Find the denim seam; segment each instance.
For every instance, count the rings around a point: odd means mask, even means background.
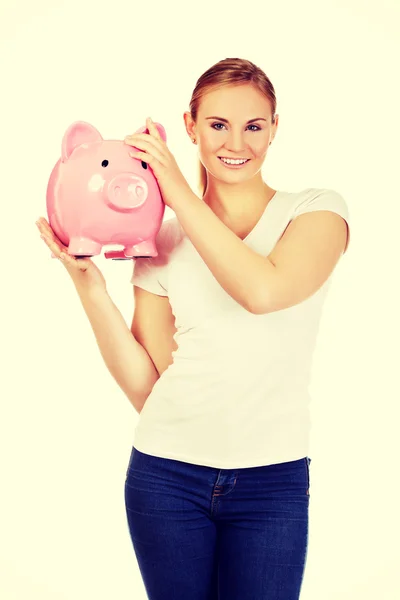
[[[305,457],[305,463],[307,482],[307,487],[306,494],[309,495],[310,483],[310,479],[309,466],[308,459],[309,458]]]

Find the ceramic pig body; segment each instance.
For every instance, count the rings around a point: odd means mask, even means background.
[[[162,225],[165,207],[157,181],[149,165],[129,155],[133,148],[120,140],[104,140],[99,132],[91,124],[78,120],[67,129],[62,139],[61,156],[52,170],[48,183],[46,198],[49,223],[55,234],[68,249],[68,253],[77,257],[99,255],[104,245],[120,244],[124,249],[104,253],[106,258],[128,258],[142,256],[154,257],[158,255],[155,238]],[[157,123],[158,130],[165,142],[166,136],[163,126]],[[136,133],[149,132],[143,126]]]

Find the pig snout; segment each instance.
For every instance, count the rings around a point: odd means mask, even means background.
[[[120,212],[128,212],[143,205],[148,196],[148,187],[144,179],[139,176],[129,173],[123,173],[115,176],[109,183],[106,192],[106,203],[113,209]]]

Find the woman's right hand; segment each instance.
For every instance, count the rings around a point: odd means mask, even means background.
[[[76,259],[72,256],[68,254],[68,249],[59,239],[54,233],[48,222],[42,216],[36,223],[41,235],[45,242],[57,259],[61,261],[77,286],[86,286],[89,288],[99,288],[106,291],[106,282],[104,277],[101,272],[95,264],[90,258],[80,258]]]

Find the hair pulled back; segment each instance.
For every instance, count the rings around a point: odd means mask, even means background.
[[[275,125],[276,107],[276,97],[274,88],[271,82],[262,69],[261,69],[249,60],[237,58],[227,58],[218,62],[212,66],[201,75],[197,81],[190,100],[189,107],[192,119],[196,121],[201,100],[208,92],[228,86],[237,85],[250,84],[258,90],[267,98],[270,103],[272,116],[272,125]],[[199,160],[199,176],[198,187],[202,198],[205,194],[207,183],[207,171]]]

